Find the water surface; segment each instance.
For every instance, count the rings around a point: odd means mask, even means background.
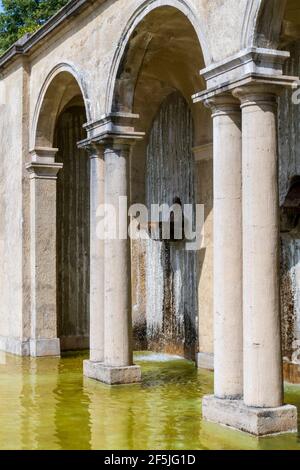
[[[23,358],[2,354],[0,358],[0,449],[159,449],[300,449],[300,435],[286,435],[269,438],[257,439],[242,433],[201,421],[201,397],[213,391],[213,373],[206,371],[197,371],[192,363],[180,358],[143,352],[136,355],[136,362],[142,366],[143,380],[141,385],[110,387],[82,377],[82,361],[87,355],[82,353],[67,355],[61,359],[55,358]],[[297,405],[300,413],[300,386],[290,385],[286,387],[286,401]]]

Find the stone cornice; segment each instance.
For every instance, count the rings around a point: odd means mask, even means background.
[[[97,2],[102,3],[106,0],[71,0],[42,26],[41,28],[31,35],[26,35],[10,47],[0,58],[0,71],[5,68],[8,64],[19,56],[28,54],[32,48],[49,35],[53,31],[63,24],[68,19],[78,14],[82,10],[86,8],[90,5]]]
[[[26,168],[30,175],[30,179],[56,179],[59,171],[63,168],[63,163],[55,163],[55,157],[59,149],[55,148],[41,147],[37,147],[30,151],[31,158],[31,162],[26,164]]]
[[[283,75],[283,67],[284,63],[290,56],[289,52],[276,50],[257,48],[252,47],[241,51],[225,61],[212,65],[201,71],[207,83],[207,90],[198,93],[193,96],[193,102],[205,101],[217,95],[232,91],[234,89],[252,83],[257,83],[275,85],[281,87],[292,87],[299,77],[292,77]]]
[[[51,179],[56,180],[57,178],[58,172],[63,168],[63,164],[61,163],[41,163],[31,162],[26,165],[26,168],[30,175],[31,180],[32,179],[47,179],[47,180]]]
[[[57,148],[37,147],[36,148],[30,151],[31,159],[32,163],[54,163],[55,161],[55,157],[59,149]]]
[[[206,81],[208,88],[219,86],[229,81],[232,81],[244,75],[252,74],[273,75],[282,75],[283,65],[286,60],[290,57],[290,53],[288,51],[284,51],[261,48],[251,47],[252,48],[247,48],[228,58],[220,62],[211,65],[201,71],[200,73]]]
[[[104,116],[100,120],[88,123],[84,127],[87,132],[87,139],[78,142],[78,148],[87,148],[94,144],[103,144],[111,141],[130,144],[143,139],[146,133],[135,131],[134,122],[139,119],[139,115],[128,113],[114,113]]]
[[[235,89],[252,84],[257,84],[275,86],[284,88],[285,87],[293,88],[298,86],[297,83],[299,79],[298,77],[280,75],[280,76],[269,75],[251,74],[241,77],[237,79],[195,94],[192,97],[194,103],[200,102],[204,102],[216,96],[216,95],[231,92]]]

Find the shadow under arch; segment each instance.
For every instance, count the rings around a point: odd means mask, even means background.
[[[67,104],[73,99],[80,96],[84,104],[87,120],[89,121],[91,116],[87,88],[83,80],[73,64],[65,62],[56,65],[48,74],[40,91],[35,108],[32,124],[32,129],[30,137],[30,149],[41,147],[52,148],[56,122],[57,118]]]
[[[281,33],[284,16],[288,0],[274,0],[271,2],[267,0],[250,0],[248,3],[245,13],[241,42],[242,48],[253,47],[272,48],[277,50],[280,40],[280,33]]]
[[[207,41],[204,34],[204,28],[201,19],[191,6],[184,0],[145,0],[135,11],[129,20],[119,40],[112,62],[107,85],[105,104],[105,114],[109,114],[112,112],[118,111],[115,100],[116,86],[118,82],[118,78],[124,59],[128,54],[130,47],[130,40],[136,36],[136,31],[139,26],[157,10],[161,11],[167,9],[175,11],[179,15],[189,24],[194,33],[197,40],[202,60],[201,67],[207,66],[212,62],[212,58]],[[135,80],[138,80],[139,68],[145,59],[145,55],[148,49],[151,33],[144,38],[144,47],[141,47],[140,50],[136,50],[134,54],[137,60],[137,68],[135,72]]]

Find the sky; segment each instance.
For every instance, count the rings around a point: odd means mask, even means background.
[[[2,1],[0,0],[0,13],[2,10]]]

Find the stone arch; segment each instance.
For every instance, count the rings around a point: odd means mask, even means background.
[[[252,0],[247,2],[247,6],[245,12],[242,30],[241,45],[241,49],[254,45],[255,27],[258,17],[260,9],[261,4],[261,0]]]
[[[210,54],[202,33],[203,29],[199,20],[199,14],[194,13],[186,1],[153,1],[144,2],[131,18],[121,37],[112,63],[107,91],[105,111],[107,115],[117,113],[125,115],[131,114],[140,116],[136,121],[136,130],[145,132],[145,139],[136,143],[131,150],[130,168],[131,180],[130,198],[132,203],[147,203],[146,190],[146,168],[153,124],[158,117],[162,105],[164,109],[164,116],[168,116],[169,108],[166,103],[176,110],[169,135],[170,139],[174,139],[176,127],[180,121],[180,103],[185,102],[185,110],[190,110],[195,131],[189,142],[189,147],[207,146],[212,140],[210,111],[203,106],[193,106],[192,95],[205,87],[205,83],[199,72],[211,61]],[[132,278],[141,280],[133,284],[133,311],[134,339],[139,335],[138,350],[144,345],[146,311],[144,290],[151,274],[145,271],[147,260],[151,258],[145,251],[145,246],[135,241],[132,245]],[[186,324],[180,340],[178,335],[168,335],[176,322],[169,321],[172,328],[166,328],[164,333],[158,335],[160,339],[157,343],[149,341],[147,348],[154,344],[155,349],[159,349],[159,345],[174,351],[184,342],[185,332],[189,334],[195,330]],[[201,173],[203,179],[212,182],[210,156],[208,161],[193,167],[193,173]],[[173,274],[168,274],[171,262],[166,253],[166,262],[162,269],[166,295],[171,289]],[[177,280],[185,268],[181,254],[176,252],[174,256]],[[189,357],[193,357],[197,338],[192,337],[188,347],[182,347],[181,352]],[[163,308],[171,310],[164,316],[169,318],[175,312],[170,306],[177,298],[173,297],[163,304]],[[173,146],[179,141],[171,140],[169,155],[176,160],[177,156]],[[180,102],[168,102],[177,91],[181,97]],[[209,219],[212,204],[207,204],[207,210],[205,217]],[[193,314],[197,315],[197,299],[195,299]],[[165,131],[164,146],[170,145]],[[179,307],[182,313],[185,305],[184,298]],[[177,322],[175,329],[179,330],[183,323]],[[186,323],[190,320],[186,314],[183,319]],[[202,270],[207,272],[211,262]],[[160,254],[155,259],[158,267]],[[193,156],[192,148],[189,148],[191,159]],[[196,272],[193,283],[198,281]],[[179,165],[173,170],[179,173]],[[165,120],[164,124],[168,129],[168,124]],[[180,142],[185,146],[185,139]],[[153,161],[157,157],[153,153]]]
[[[32,130],[30,137],[30,144],[31,148],[42,147],[52,147],[53,143],[56,120],[59,114],[70,101],[76,97],[80,96],[84,103],[87,119],[90,120],[90,111],[89,100],[87,94],[87,88],[79,73],[73,64],[65,62],[57,65],[49,72],[40,91],[35,108],[33,117]]]
[[[51,318],[51,333],[50,344],[55,344],[55,354],[62,350],[87,349],[89,339],[89,310],[88,306],[89,272],[89,162],[82,149],[79,149],[77,143],[87,137],[84,125],[90,117],[86,87],[81,79],[80,75],[72,64],[62,63],[57,65],[49,72],[40,91],[34,113],[30,139],[31,152],[33,161],[30,167],[31,172],[35,171],[38,178],[39,194],[32,193],[35,199],[31,211],[40,220],[41,228],[37,238],[38,244],[42,244],[46,247],[44,257],[35,255],[40,272],[51,271],[51,281],[47,285],[49,296],[49,312],[47,318]],[[49,215],[44,218],[40,215],[45,212],[42,202],[46,193],[49,198],[48,205]],[[39,318],[39,312],[45,310],[42,304],[36,308],[34,315]],[[53,353],[54,345],[47,352]],[[34,295],[39,297],[38,289]]]
[[[244,23],[242,31],[241,46],[243,48],[255,46],[256,47],[260,47],[277,49],[279,43],[283,20],[287,2],[287,0],[275,0],[271,2],[267,0],[251,0],[248,3],[244,19]]]
[[[105,109],[106,115],[114,111],[116,87],[119,72],[123,62],[128,53],[130,40],[132,39],[138,26],[153,12],[158,9],[169,8],[181,14],[190,25],[196,36],[199,44],[199,48],[203,57],[203,66],[212,62],[212,58],[207,41],[204,35],[204,28],[201,19],[191,6],[184,0],[145,0],[139,7],[130,18],[121,36],[111,64],[106,94]],[[145,35],[143,39],[144,45],[139,49],[139,53],[134,53],[141,65],[151,39],[149,35]],[[136,78],[138,77],[139,67],[136,68]],[[134,90],[134,82],[132,87]]]

